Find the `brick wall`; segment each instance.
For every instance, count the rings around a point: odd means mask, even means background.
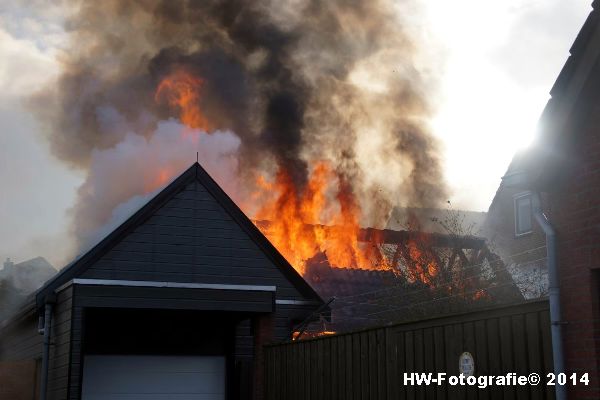
[[[600,309],[599,305],[600,297],[599,287],[600,273],[600,105],[588,115],[592,116],[572,146],[570,159],[576,162],[574,169],[557,194],[552,195],[550,201],[550,218],[557,231],[559,245],[558,249],[563,318],[566,323],[563,328],[566,363],[566,367],[569,372],[590,373],[590,386],[570,386],[570,397],[580,399],[600,399]]]

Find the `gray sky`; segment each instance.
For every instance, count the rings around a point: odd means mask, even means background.
[[[591,0],[454,0],[423,0],[419,23],[424,27],[424,42],[434,44],[423,62],[442,61],[441,90],[437,97],[438,110],[431,124],[435,133],[443,142],[447,178],[453,190],[452,203],[458,207],[486,211],[513,153],[532,139],[537,120],[548,98],[548,92],[568,55],[568,50],[591,8]],[[0,258],[10,257],[17,261],[42,254],[58,268],[72,256],[68,235],[68,213],[83,178],[80,172],[70,170],[52,157],[38,125],[25,106],[24,99],[58,73],[61,49],[66,40],[61,21],[62,7],[49,2],[32,2],[16,5],[3,3],[0,7],[0,143]]]

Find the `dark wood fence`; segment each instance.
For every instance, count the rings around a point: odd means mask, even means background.
[[[545,375],[552,370],[550,326],[548,303],[544,300],[450,316],[289,343],[270,345],[265,348],[265,361],[266,397],[272,400],[343,399],[554,399],[554,389],[545,385]],[[535,371],[543,379],[539,386],[496,386],[484,388],[445,385],[405,386],[403,380],[404,372],[444,372],[450,375],[459,375],[459,357],[464,352],[472,353],[475,365],[475,375],[505,375],[511,371],[524,376]]]

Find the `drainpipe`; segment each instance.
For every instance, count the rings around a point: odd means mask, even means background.
[[[50,341],[51,330],[53,310],[53,303],[49,302],[46,302],[44,309],[45,314],[44,319],[43,336],[44,334],[43,344],[42,373],[41,377],[40,390],[40,400],[46,400],[47,396],[48,373],[49,369]]]
[[[546,236],[547,262],[549,282],[549,301],[551,325],[551,332],[553,356],[554,370],[554,374],[565,373],[562,335],[561,320],[560,297],[560,288],[558,276],[558,272],[556,248],[556,235],[555,231],[542,210],[539,192],[532,194],[532,210],[537,222],[544,232]],[[567,400],[567,395],[566,385],[560,385],[556,384],[555,391],[557,400]]]

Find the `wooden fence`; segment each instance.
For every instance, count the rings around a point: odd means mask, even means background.
[[[552,370],[552,358],[548,302],[544,300],[455,315],[288,343],[270,345],[265,347],[265,360],[266,398],[271,400],[342,399],[532,399],[554,399],[554,389],[545,385],[545,375]],[[467,351],[474,357],[475,375],[505,375],[511,371],[523,376],[534,372],[540,374],[542,381],[538,386],[496,386],[484,388],[444,385],[404,386],[403,377],[405,372],[444,372],[450,375],[459,375],[459,356]]]

